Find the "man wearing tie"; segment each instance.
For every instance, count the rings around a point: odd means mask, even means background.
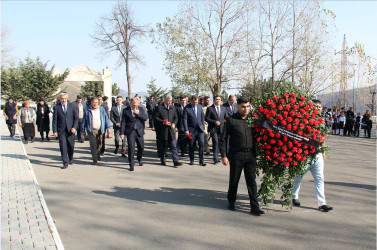
[[[191,97],[191,103],[187,105],[184,111],[183,118],[184,125],[186,132],[185,131],[186,136],[190,136],[190,132],[192,137],[189,146],[190,165],[194,165],[194,149],[196,140],[198,140],[199,150],[199,164],[202,166],[207,166],[204,162],[204,115],[202,110],[202,106],[198,104],[199,98],[195,95]]]
[[[86,109],[86,105],[82,100],[83,97],[81,95],[77,95],[77,99],[74,103],[76,106],[77,111],[79,120],[78,125],[77,132],[78,142],[83,143],[84,141],[84,136],[81,131],[81,125],[84,113],[84,112]]]
[[[73,156],[75,139],[75,135],[79,120],[76,108],[74,104],[68,102],[68,94],[63,92],[60,96],[60,103],[54,107],[53,120],[53,130],[54,136],[59,138],[59,143],[63,165],[62,169],[68,168],[68,163],[73,165]]]
[[[126,135],[128,144],[128,158],[130,167],[130,171],[134,171],[134,163],[135,145],[135,141],[138,149],[137,155],[137,159],[140,166],[143,166],[142,158],[144,150],[144,136],[145,122],[148,118],[145,108],[140,104],[139,98],[132,98],[129,106],[123,109],[121,125],[120,133],[120,137],[123,141],[125,135]]]
[[[236,102],[235,104],[236,99],[235,95],[231,94],[233,95],[230,95],[227,102],[222,105],[225,107],[226,107],[226,117],[230,117],[235,113],[237,112],[237,107]]]
[[[166,166],[166,159],[165,157],[167,149],[168,143],[170,148],[174,164],[174,168],[183,165],[179,161],[177,149],[177,144],[175,135],[175,131],[176,125],[178,121],[178,117],[176,109],[174,105],[172,105],[172,98],[169,94],[165,99],[164,103],[156,107],[155,116],[155,122],[159,123],[158,127],[160,131],[158,134],[160,138],[157,139],[160,144],[158,148],[159,150],[158,154],[162,165]]]
[[[208,124],[208,130],[212,138],[213,154],[214,164],[216,164],[220,161],[218,157],[219,151],[219,138],[220,138],[224,128],[224,120],[226,112],[226,108],[220,104],[221,102],[221,98],[218,94],[214,99],[214,104],[208,107],[206,113],[205,119]]]
[[[115,105],[111,108],[110,115],[110,119],[113,124],[114,133],[115,147],[114,154],[117,154],[119,149],[120,143],[120,130],[122,118],[122,114],[123,110],[125,107],[123,104],[123,100],[122,96],[117,96],[116,101],[116,105]],[[122,151],[122,157],[125,157],[125,152]],[[122,139],[122,149],[124,144]]]

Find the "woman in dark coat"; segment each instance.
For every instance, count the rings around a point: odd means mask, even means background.
[[[46,132],[46,138],[48,142],[49,140],[50,123],[50,119],[49,115],[50,113],[50,109],[49,107],[45,102],[43,98],[40,98],[39,102],[37,105],[37,118],[36,123],[40,134],[42,139],[42,143],[44,140],[44,132]]]
[[[3,112],[6,119],[6,123],[8,127],[10,134],[11,137],[13,138],[15,134],[15,131],[17,122],[18,108],[16,103],[14,102],[12,97],[8,97],[8,102],[4,105]]]
[[[371,138],[371,132],[372,124],[372,120],[370,118],[370,111],[368,110],[366,110],[366,112],[363,117],[362,120],[362,125],[363,123],[362,128],[364,129],[364,133],[365,137]]]

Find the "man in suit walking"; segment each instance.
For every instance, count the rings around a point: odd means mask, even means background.
[[[55,106],[53,116],[53,130],[54,136],[59,138],[59,143],[63,165],[62,169],[68,168],[68,163],[73,165],[73,155],[74,151],[75,135],[79,120],[76,108],[74,104],[68,102],[68,94],[63,92],[60,96],[60,103]]]
[[[116,105],[115,105],[111,108],[110,115],[110,119],[113,124],[114,134],[115,147],[114,154],[117,154],[119,149],[120,143],[120,130],[122,118],[123,109],[125,108],[125,105],[123,105],[123,100],[122,96],[117,96],[116,101]],[[122,157],[125,157],[125,152],[122,151]],[[122,150],[123,148],[123,139],[122,141]]]
[[[78,125],[77,132],[78,142],[83,143],[84,141],[84,134],[82,134],[81,127],[81,125],[84,113],[86,109],[86,105],[82,98],[83,98],[82,95],[77,95],[77,99],[74,103],[76,107],[79,120]]]
[[[135,142],[137,145],[137,159],[140,166],[143,166],[142,158],[144,150],[144,138],[145,122],[147,119],[147,113],[144,107],[140,103],[139,98],[132,98],[129,106],[123,109],[121,125],[120,133],[120,137],[123,141],[125,135],[126,135],[128,144],[128,158],[130,167],[130,171],[134,171],[134,162],[135,146]]]
[[[161,164],[165,166],[166,164],[166,159],[165,157],[167,149],[168,143],[170,148],[175,168],[182,165],[179,161],[177,149],[177,144],[175,135],[175,131],[176,125],[178,121],[178,117],[176,109],[174,105],[172,105],[172,98],[170,95],[166,95],[164,103],[156,107],[155,118],[155,122],[158,123],[159,133],[158,143],[160,143],[158,148],[159,150],[158,154],[160,158]]]
[[[194,149],[196,140],[198,141],[199,149],[199,164],[202,166],[207,166],[204,162],[204,115],[202,109],[202,105],[198,104],[199,98],[195,95],[191,97],[191,103],[187,105],[184,111],[183,118],[186,136],[189,136],[191,132],[192,139],[190,141],[189,156],[190,154],[190,165],[194,165]]]
[[[155,97],[151,96],[146,103],[147,112],[148,112],[149,127],[152,128],[153,126],[153,116],[154,110],[156,106],[156,104],[154,100],[154,98]]]
[[[178,132],[178,143],[177,141],[178,146],[180,149],[181,153],[181,157],[183,157],[187,152],[187,145],[189,141],[189,137],[187,137],[185,133],[186,131],[184,126],[183,117],[184,110],[187,104],[187,99],[182,97],[180,99],[180,104],[177,104],[176,108],[178,117],[178,122],[176,128],[177,126]]]
[[[226,108],[220,104],[221,102],[221,98],[218,94],[214,99],[214,104],[208,107],[206,113],[205,119],[208,124],[208,131],[212,138],[213,154],[214,164],[216,164],[220,161],[218,157],[219,151],[219,138],[220,138],[224,128],[224,121],[226,113]]]
[[[230,117],[235,113],[237,112],[237,108],[236,99],[235,95],[231,94],[233,95],[229,95],[228,101],[222,105],[226,108],[227,113],[226,111],[226,117]]]

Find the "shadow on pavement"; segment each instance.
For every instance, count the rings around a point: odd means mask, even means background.
[[[360,188],[370,190],[376,190],[376,186],[375,185],[361,184],[354,183],[340,182],[326,182],[325,180],[325,185],[331,185],[344,186],[349,187]],[[315,182],[311,180],[310,182]]]

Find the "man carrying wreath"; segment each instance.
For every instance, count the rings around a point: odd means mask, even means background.
[[[172,103],[172,96],[167,95],[164,102],[156,107],[155,114],[155,122],[159,125],[155,127],[160,131],[156,131],[158,135],[157,143],[159,143],[158,150],[158,154],[160,158],[162,165],[166,166],[166,159],[165,157],[167,149],[168,143],[170,148],[174,164],[174,168],[183,165],[179,161],[177,149],[177,144],[175,134],[175,129],[178,122],[178,115],[175,107]]]
[[[333,209],[333,208],[327,205],[324,192],[324,161],[326,158],[326,154],[321,152],[318,148],[317,151],[312,161],[307,164],[305,174],[309,171],[312,173],[314,179],[314,183],[318,200],[319,210],[327,212]],[[295,206],[300,206],[300,203],[298,199],[298,196],[302,179],[302,176],[299,175],[294,178],[294,180],[292,192],[293,193],[292,198],[292,204]],[[320,114],[322,111],[322,103],[318,100],[313,100],[314,105]]]
[[[244,97],[240,97],[237,101],[237,108],[238,112],[234,113],[231,117],[228,117],[220,141],[220,149],[223,165],[227,165],[230,164],[230,171],[228,195],[227,194],[228,204],[228,208],[233,211],[235,210],[235,205],[239,180],[243,169],[249,195],[251,208],[250,213],[257,216],[265,213],[260,207],[257,198],[256,169],[256,144],[253,137],[253,132],[251,127],[249,127],[248,119],[250,116],[250,103],[248,99]],[[229,137],[229,151],[227,155],[226,149],[227,139]]]

